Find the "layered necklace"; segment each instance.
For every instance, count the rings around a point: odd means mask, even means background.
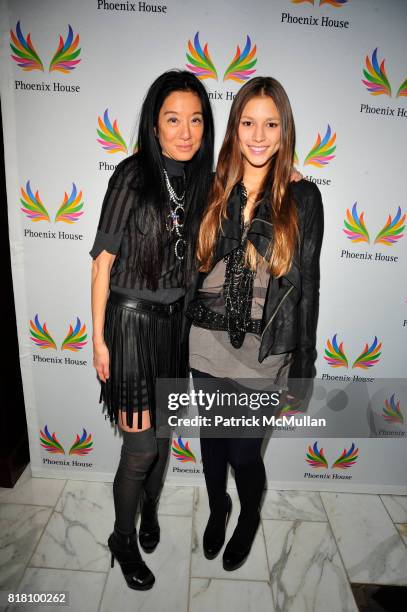
[[[245,187],[242,182],[239,187],[240,191],[240,228],[241,238],[240,245],[223,258],[226,264],[225,279],[223,287],[223,292],[228,335],[232,346],[237,349],[242,346],[247,331],[251,323],[251,312],[255,272],[245,266],[245,252],[247,244],[247,232],[249,224],[245,227],[244,218],[244,209],[247,203],[248,195]]]
[[[174,249],[175,255],[178,260],[183,260],[184,258],[186,247],[186,243],[183,237],[183,229],[185,218],[185,197],[186,193],[185,188],[182,195],[178,195],[172,185],[171,185],[167,171],[164,168],[164,178],[169,198],[170,211],[167,217],[167,222],[166,226],[171,235],[175,231],[176,239]]]

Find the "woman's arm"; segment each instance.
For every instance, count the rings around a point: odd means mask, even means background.
[[[319,306],[319,292],[320,270],[319,262],[324,226],[321,194],[315,185],[308,183],[307,188],[308,193],[303,203],[304,230],[300,256],[301,284],[301,296],[298,308],[299,321],[298,332],[298,343],[293,355],[294,359],[288,376],[293,379],[290,385],[290,389],[297,397],[304,397],[308,385],[307,381],[315,376],[316,342],[316,335]]]
[[[93,329],[93,364],[97,372],[99,379],[104,383],[109,376],[109,352],[104,340],[104,336],[103,331],[104,327],[106,306],[109,290],[110,272],[116,256],[104,250],[92,262],[91,296]]]

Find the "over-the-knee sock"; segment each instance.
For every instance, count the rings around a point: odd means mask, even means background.
[[[146,476],[144,483],[145,498],[153,503],[158,500],[163,484],[163,478],[169,455],[169,451],[170,439],[166,438],[157,438],[156,441],[158,450],[157,455]]]
[[[264,489],[266,480],[266,474],[263,460],[260,452],[262,441],[261,439],[247,438],[229,439],[229,459],[235,473],[235,480],[241,506],[241,517],[247,519],[256,519]]]
[[[227,460],[226,440],[218,438],[201,438],[200,442],[201,446],[201,452],[204,474],[209,500],[210,511],[215,514],[224,511],[226,499]]]
[[[113,493],[116,519],[115,528],[119,533],[128,534],[134,532],[135,517],[144,480],[157,454],[157,446],[153,427],[140,432],[129,432],[123,431],[123,443],[121,451],[121,457],[113,485]]]

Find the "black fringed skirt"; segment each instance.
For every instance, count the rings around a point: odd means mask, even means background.
[[[131,428],[133,424],[133,415],[137,413],[137,427],[141,427],[143,410],[149,410],[151,422],[155,427],[155,384],[157,378],[182,378],[187,376],[187,351],[181,343],[181,332],[184,297],[170,304],[164,304],[138,299],[133,299],[111,290],[106,307],[104,336],[109,352],[109,378],[106,383],[101,383],[101,399],[104,403],[111,421],[117,423],[119,410],[126,412],[126,423]]]

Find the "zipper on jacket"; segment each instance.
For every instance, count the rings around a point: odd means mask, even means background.
[[[265,333],[267,329],[274,319],[280,307],[286,298],[294,288],[294,286],[291,286],[284,295],[277,307],[274,313],[269,320],[263,331],[261,335],[261,341],[262,341],[264,333]]]

